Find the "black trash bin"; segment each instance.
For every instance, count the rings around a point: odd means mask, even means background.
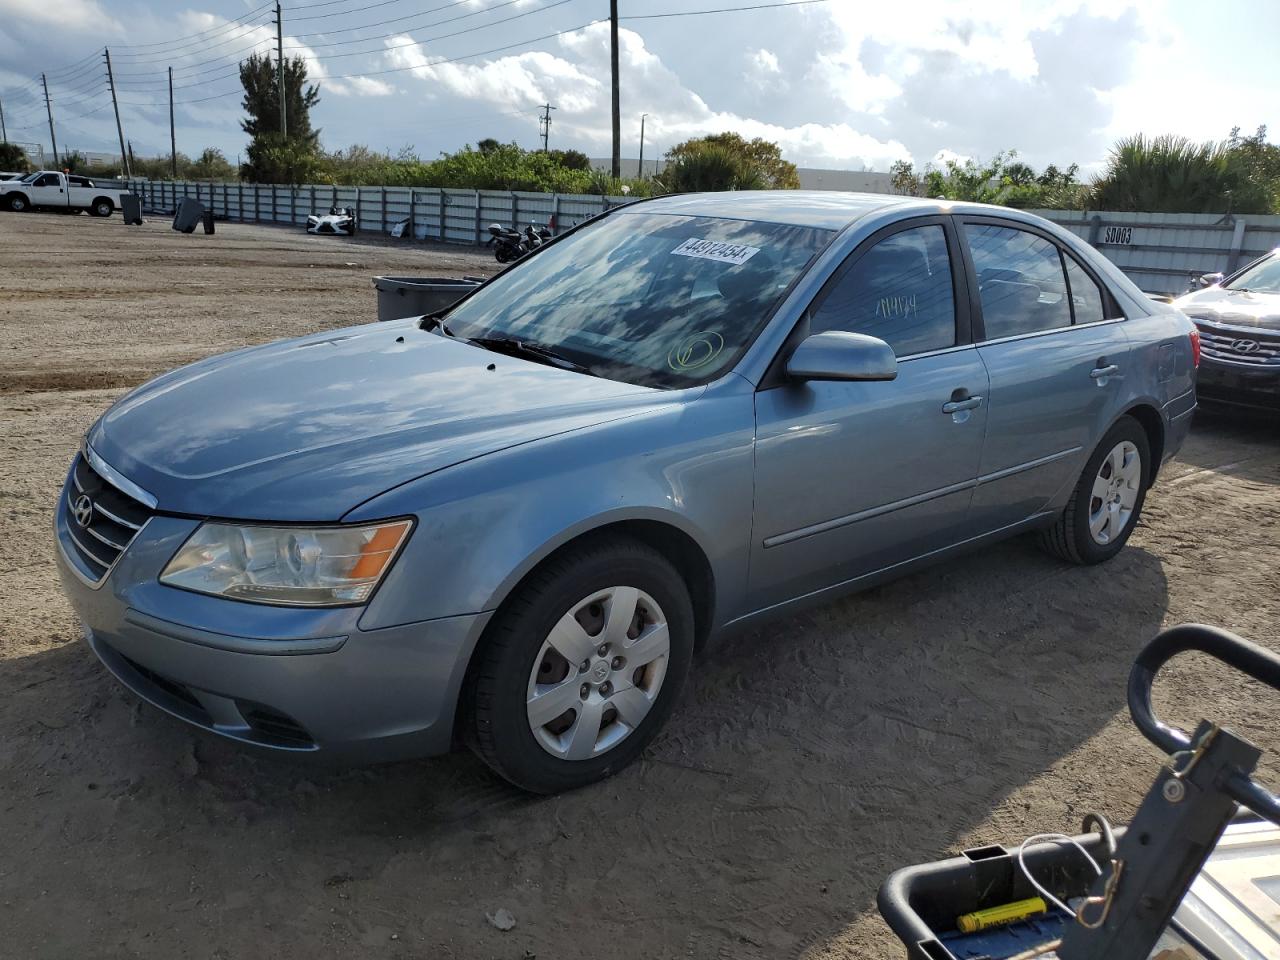
[[[190,198],[184,198],[179,205],[175,214],[172,226],[174,230],[186,233],[193,233],[198,225],[202,222],[205,210],[204,204],[197,200]]]
[[[482,282],[480,278],[390,277],[380,276],[372,279],[377,292],[377,320],[382,321],[435,313],[451,305]]]
[[[123,221],[127,225],[139,225],[143,224],[142,207],[142,197],[132,193],[126,193],[121,196]]]

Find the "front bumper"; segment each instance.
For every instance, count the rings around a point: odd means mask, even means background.
[[[1197,378],[1197,393],[1202,399],[1269,410],[1280,410],[1280,365],[1261,368],[1257,365],[1233,364],[1202,356]]]
[[[159,584],[160,571],[199,521],[153,515],[99,585],[89,582],[71,562],[67,498],[64,494],[55,515],[58,566],[65,593],[84,625],[88,645],[117,679],[146,701],[189,723],[222,736],[276,752],[322,755],[343,762],[378,762],[441,753],[451,748],[455,710],[469,658],[490,614],[468,615],[368,630],[358,627],[363,608],[298,609],[251,604],[200,595]]]

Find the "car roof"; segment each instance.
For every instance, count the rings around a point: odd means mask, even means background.
[[[732,191],[666,195],[628,206],[627,212],[711,217],[780,223],[784,224],[838,230],[873,211],[892,206],[910,204],[914,198],[891,195],[832,191],[767,190],[763,191]]]

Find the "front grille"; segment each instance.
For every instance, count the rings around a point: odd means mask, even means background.
[[[67,532],[87,577],[91,582],[100,583],[151,516],[151,509],[113,485],[93,468],[83,454],[78,454],[64,492],[64,505]]]
[[[1210,358],[1257,367],[1280,366],[1280,331],[1265,330],[1225,329],[1202,323],[1196,323],[1201,337],[1201,347],[1203,355]]]

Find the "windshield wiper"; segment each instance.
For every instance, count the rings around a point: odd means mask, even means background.
[[[592,374],[590,368],[568,358],[545,345],[512,337],[498,336],[468,338],[468,342],[494,352],[503,353],[510,356],[521,356],[559,368],[581,373]]]
[[[425,330],[439,330],[447,336],[456,338],[457,335],[450,329],[440,313],[423,316],[419,323],[419,328]]]

